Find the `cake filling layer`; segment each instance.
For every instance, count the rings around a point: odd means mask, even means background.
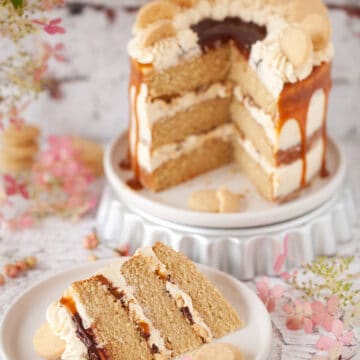
[[[210,329],[204,321],[200,314],[194,309],[193,303],[191,297],[187,294],[176,284],[172,281],[171,277],[171,273],[168,272],[165,265],[160,261],[151,247],[147,247],[139,249],[135,255],[140,255],[150,257],[154,260],[155,267],[154,265],[153,271],[161,278],[165,281],[166,285],[166,289],[169,294],[174,300],[178,308],[188,320],[194,331],[200,336],[204,343],[210,342],[213,337],[212,333]]]
[[[62,360],[71,360],[75,359],[86,360],[106,360],[107,357],[102,348],[97,343],[91,327],[94,322],[88,315],[85,309],[70,287],[65,296],[58,302],[53,304],[48,308],[47,315],[47,320],[51,328],[57,336],[66,342],[66,348],[62,356]]]
[[[130,89],[131,102],[136,104],[136,109],[139,125],[139,140],[150,143],[152,136],[151,131],[154,123],[162,119],[174,117],[179,112],[185,111],[194,106],[203,102],[217,98],[224,99],[231,97],[231,84],[226,84],[218,83],[211,85],[206,89],[198,91],[189,92],[183,96],[173,98],[168,101],[162,100],[161,99],[153,100],[149,99],[148,87],[146,83],[142,83],[140,87],[140,91],[137,97],[135,89]],[[132,122],[136,121],[132,118]],[[134,135],[130,137],[134,139]],[[131,130],[136,132],[136,129]]]
[[[152,353],[160,355],[165,359],[171,358],[171,351],[166,348],[165,342],[160,333],[155,327],[149,318],[145,314],[142,308],[136,299],[134,295],[132,287],[127,285],[126,281],[121,272],[121,263],[110,265],[109,266],[101,270],[98,275],[100,281],[110,288],[115,297],[121,301],[123,305],[127,310],[130,318],[138,327],[142,335],[147,342]],[[156,357],[160,360],[160,356]]]
[[[85,345],[79,338],[76,334],[77,327],[73,320],[71,313],[63,306],[59,302],[55,302],[48,307],[46,316],[50,327],[56,336],[60,338],[66,343],[66,347],[62,357],[63,360],[71,360],[75,359],[84,360],[89,360],[87,347]]]
[[[272,186],[272,193],[274,198],[284,198],[302,186],[302,179],[304,171],[304,162],[302,158],[294,161],[292,163],[276,167],[270,164],[254,147],[252,143],[248,140],[238,136],[235,141],[267,175],[271,182]],[[321,169],[325,143],[321,137],[306,154],[306,163],[305,176],[306,182],[310,181],[317,172]]]
[[[139,141],[137,148],[138,153],[137,157],[140,167],[150,173],[154,171],[164,163],[170,160],[178,158],[184,154],[188,153],[200,146],[206,141],[210,139],[222,139],[229,142],[234,130],[234,128],[232,124],[226,124],[202,135],[190,136],[182,142],[166,145],[152,151],[150,145]]]
[[[244,96],[239,87],[234,87],[234,96],[237,101],[243,104],[254,120],[262,127],[269,142],[273,147],[275,152],[280,151],[284,152],[295,147],[302,142],[302,135],[298,120],[290,118],[284,121],[281,129],[279,129],[279,114],[274,118],[256,105],[249,96]],[[326,97],[324,89],[320,88],[312,94],[308,107],[306,119],[306,138],[312,138],[321,129],[322,129],[325,116],[326,106]],[[294,109],[294,115],[297,113]]]

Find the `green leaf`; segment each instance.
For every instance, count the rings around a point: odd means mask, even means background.
[[[22,9],[24,5],[24,0],[11,0],[12,3],[15,9]]]

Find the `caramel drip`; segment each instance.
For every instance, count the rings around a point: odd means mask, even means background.
[[[302,187],[306,186],[307,164],[306,155],[309,147],[306,130],[307,130],[307,125],[308,111],[311,99],[315,91],[319,89],[324,89],[326,99],[324,115],[322,131],[322,135],[324,143],[323,160],[322,169],[326,169],[326,145],[327,141],[326,126],[326,115],[327,101],[332,84],[331,77],[331,63],[325,63],[320,66],[315,68],[311,76],[295,84],[286,84],[280,97],[278,106],[279,110],[278,135],[280,136],[281,132],[287,121],[291,119],[296,119],[301,133],[301,146],[300,151],[303,167],[301,182]]]
[[[85,329],[81,318],[77,311],[75,302],[71,298],[63,297],[60,300],[60,304],[64,306],[70,312],[72,316],[72,320],[76,328],[76,334],[80,341],[87,347],[88,355],[90,360],[107,360],[108,358],[106,354],[104,349],[98,349],[94,334],[92,329]]]
[[[129,142],[130,146],[131,144],[130,138],[132,133],[134,134],[134,140],[133,149],[130,150],[129,155],[131,167],[134,173],[134,178],[127,184],[135,190],[140,190],[142,187],[139,186],[140,174],[140,168],[138,160],[139,133],[140,128],[139,117],[137,109],[137,102],[140,91],[141,86],[144,81],[144,70],[153,68],[151,64],[141,64],[131,58],[131,73],[129,85],[130,111],[130,115]],[[133,98],[131,94],[134,88],[135,93]],[[136,183],[136,187],[132,185]]]

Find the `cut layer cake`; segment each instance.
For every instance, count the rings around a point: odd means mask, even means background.
[[[129,153],[135,177],[146,187],[154,191],[160,191],[235,160],[265,198],[282,201],[295,195],[315,177],[326,173],[326,118],[328,97],[331,86],[331,62],[333,55],[333,47],[330,40],[331,28],[327,10],[320,0],[155,0],[140,9],[133,31],[134,36],[129,45],[132,68],[129,88],[131,115],[129,131]]]
[[[242,324],[237,313],[214,286],[199,272],[195,264],[183,255],[158,242],[154,247],[140,249],[129,261],[112,263],[88,279],[74,283],[67,289],[60,300],[50,305],[47,311],[47,321],[53,333],[65,342],[65,350],[62,355],[62,360],[85,359],[139,360],[144,359],[170,359],[195,349],[215,338],[219,338],[240,328]]]

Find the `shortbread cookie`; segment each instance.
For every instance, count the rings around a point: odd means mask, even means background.
[[[142,7],[138,14],[136,22],[134,28],[135,30],[139,30],[144,29],[150,25],[160,20],[169,20],[174,17],[178,10],[177,6],[172,3],[168,1],[162,0],[158,0],[149,3]]]
[[[65,344],[63,341],[53,334],[48,324],[46,322],[38,329],[34,336],[33,341],[33,345],[35,350],[40,357],[47,360],[60,360],[61,356],[65,349]]]
[[[78,137],[73,137],[73,141],[74,147],[80,152],[80,157],[84,164],[90,168],[93,172],[95,176],[103,176],[103,158],[104,154],[103,147],[101,144],[85,139]]]
[[[222,187],[216,192],[216,196],[219,204],[219,212],[222,213],[232,213],[239,212],[240,208],[240,199],[244,196],[236,194],[230,192],[226,187]]]
[[[199,190],[201,191],[193,192],[189,200],[189,208],[195,211],[208,212],[218,212],[219,210],[219,203],[218,199],[216,195],[216,191],[212,190]]]
[[[20,127],[12,126],[7,127],[3,132],[1,137],[2,139],[3,145],[8,146],[8,145],[12,146],[16,146],[21,145],[32,143],[37,140],[40,134],[40,131],[38,127],[31,125],[25,124]]]
[[[297,68],[305,64],[312,52],[312,44],[311,39],[308,33],[301,28],[294,26],[289,26],[283,33],[280,40],[280,45],[282,50],[291,63]],[[295,43],[298,46],[294,46]]]
[[[1,152],[0,150],[0,170],[4,172],[20,172],[25,171],[31,169],[32,165],[33,165],[34,161],[32,157],[26,158],[20,158],[18,159],[10,157],[7,153],[2,150]]]
[[[37,153],[39,149],[39,145],[34,142],[33,142],[19,146],[4,146],[1,152],[3,152],[5,157],[11,160],[11,159],[17,161],[15,160],[29,159],[33,159],[34,157]]]
[[[195,360],[243,360],[244,358],[239,348],[233,345],[229,344],[209,344],[204,346],[197,351],[192,358]]]

